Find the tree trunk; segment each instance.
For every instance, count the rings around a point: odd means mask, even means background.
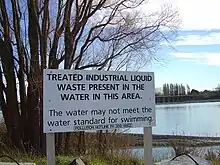
[[[16,80],[14,70],[13,50],[12,46],[10,42],[10,38],[7,39],[9,40],[2,41],[1,39],[0,45],[0,49],[1,55],[0,53],[1,58],[2,66],[5,77],[7,84],[5,91],[6,95],[6,100],[5,106],[1,107],[3,108],[7,108],[5,110],[1,110],[3,111],[5,116],[6,116],[6,121],[7,119],[9,120],[5,122],[7,126],[9,135],[11,139],[12,144],[18,149],[22,151],[24,151],[22,139],[22,133],[21,120],[19,112],[18,101],[17,97]]]
[[[40,148],[40,133],[39,116],[39,96],[38,92],[34,91],[36,90],[36,87],[30,83],[28,87],[28,99],[27,103],[28,115],[28,130],[27,134],[29,135],[30,143],[30,147],[34,149],[34,150],[36,151],[33,151],[38,153]]]

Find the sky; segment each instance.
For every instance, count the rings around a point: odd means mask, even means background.
[[[201,91],[206,89],[211,90],[215,88],[220,82],[220,17],[219,19],[220,12],[219,8],[220,4],[220,0],[150,0],[149,3],[151,3],[152,7],[155,8],[165,3],[169,3],[178,9],[180,13],[180,17],[182,20],[182,24],[179,30],[179,34],[176,42],[171,43],[174,48],[171,48],[167,46],[163,46],[161,50],[157,52],[157,56],[161,59],[163,59],[158,62],[154,62],[150,65],[143,68],[142,71],[151,71],[155,72],[155,87],[161,87],[165,83],[176,83],[189,84],[191,89],[196,89]]]

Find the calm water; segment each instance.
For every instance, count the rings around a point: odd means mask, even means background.
[[[211,102],[207,103],[199,103],[181,104],[159,105],[156,106],[156,127],[153,127],[153,134],[167,134],[174,135],[172,134],[179,135],[186,135],[209,136],[220,136],[220,102]],[[143,128],[132,128],[129,132],[139,133],[143,133]]]

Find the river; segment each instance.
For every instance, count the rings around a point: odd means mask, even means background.
[[[153,134],[172,135],[180,135],[211,136],[220,136],[220,125],[219,121],[220,115],[220,102],[207,102],[205,103],[194,103],[174,104],[156,105],[156,127],[152,127]],[[174,152],[171,147],[158,147],[153,149],[153,155],[154,159],[159,160],[173,156]],[[131,151],[141,158],[143,155],[143,148],[135,148]],[[135,133],[143,133],[143,128],[133,128],[128,131],[130,132]]]
[[[205,103],[194,103],[174,104],[156,105],[156,127],[152,127],[153,134],[176,135],[182,135],[209,136],[220,136],[220,128],[219,124],[220,114],[220,102],[207,102]],[[132,128],[129,132],[139,133],[143,133],[143,128]]]

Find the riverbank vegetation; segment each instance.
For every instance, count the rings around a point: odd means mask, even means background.
[[[94,136],[89,142],[91,144],[90,146],[87,142],[86,147],[86,152],[84,153],[78,153],[77,150],[74,150],[76,143],[75,140],[78,138],[71,138],[71,139],[70,143],[73,144],[73,149],[66,152],[62,149],[56,156],[56,165],[67,165],[71,163],[75,158],[81,158],[86,165],[110,165],[108,164],[115,165],[143,165],[143,160],[139,159],[135,154],[125,150],[121,151],[120,147],[118,146],[119,142],[119,141],[115,140],[116,138],[115,139],[111,141],[111,136],[107,137],[110,141],[112,143],[108,143],[108,148],[105,144],[100,145],[100,143],[96,141]],[[4,123],[0,123],[0,162],[15,162],[11,159],[13,159],[19,162],[33,162],[37,164],[35,165],[45,165],[47,164],[47,160],[45,156],[45,155],[33,152],[35,151],[29,152],[21,152],[14,147],[12,146],[7,137],[7,133],[6,128]],[[116,143],[112,142],[114,141],[118,142]],[[104,147],[100,147],[100,146],[104,145]],[[125,143],[124,141],[124,145],[125,147]],[[90,139],[92,136],[91,134]],[[129,143],[128,140],[127,143]]]
[[[87,165],[110,165],[108,164],[115,165],[143,165],[143,161],[135,157],[130,155],[125,156],[114,156],[104,157],[93,155],[84,155],[86,156],[81,156],[80,159]],[[47,161],[46,157],[42,157],[34,155],[18,154],[19,153],[15,154],[10,154],[10,157],[19,162],[31,162],[36,164],[37,165],[47,165]],[[68,165],[77,157],[71,156],[66,156],[58,155],[60,156],[56,156],[56,165]],[[5,158],[0,158],[0,162],[15,162],[8,157],[3,157]]]
[[[205,159],[210,160],[211,161],[213,165],[220,165],[220,152],[218,153],[211,151],[210,151],[205,155]]]
[[[184,86],[183,84],[174,84],[170,83],[172,84],[164,84],[162,90],[156,92],[156,103],[160,104],[163,103],[180,103],[195,102],[220,101],[220,85],[218,85],[215,89],[211,90],[197,91],[199,90],[193,89],[191,90],[189,86],[189,85]]]
[[[67,151],[69,152],[64,151],[64,146],[60,147],[60,152],[56,156],[56,165],[67,165],[72,162],[76,158],[80,158],[88,165],[110,165],[108,164],[115,165],[143,165],[143,160],[130,151],[126,150],[121,150],[120,142],[124,141],[123,145],[124,147],[129,144],[129,140],[123,139],[118,136],[120,134],[112,134],[111,136],[107,136],[103,135],[103,137],[106,137],[106,143],[101,144],[97,141],[96,137],[96,133],[92,134],[85,135],[85,137],[89,136],[86,140],[88,143],[85,144],[87,151],[79,153],[76,147],[73,147],[78,144],[76,143],[77,137],[71,136],[71,142],[70,140],[72,150]],[[0,162],[15,162],[11,159],[13,159],[19,162],[33,162],[37,165],[47,165],[47,160],[44,154],[37,153],[33,150],[30,152],[21,152],[13,146],[8,138],[6,127],[3,121],[0,124]]]

